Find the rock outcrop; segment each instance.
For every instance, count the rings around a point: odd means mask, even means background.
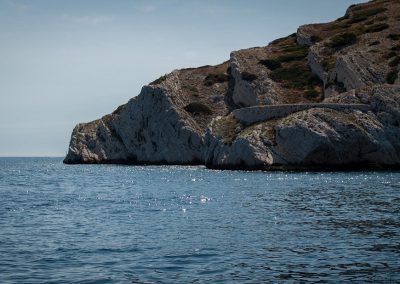
[[[330,23],[300,26],[297,33],[272,42],[266,46],[231,52],[230,60],[219,65],[177,70],[156,80],[143,88],[140,94],[110,114],[92,122],[78,124],[74,129],[65,163],[187,164],[203,164],[211,168],[231,169],[294,170],[349,169],[379,169],[400,168],[400,1],[375,0],[364,4],[350,6],[344,17]]]
[[[183,104],[179,99],[179,85],[178,72],[174,72],[166,77],[161,87],[149,86],[144,86],[140,94],[132,99],[125,105],[119,107],[115,112],[100,119],[86,124],[78,124],[73,131],[69,153],[65,160],[66,163],[96,163],[100,162],[111,163],[140,163],[163,164],[196,164],[201,163],[202,145],[202,132],[197,124],[183,108]]]

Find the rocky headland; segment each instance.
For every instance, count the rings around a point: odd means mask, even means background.
[[[232,52],[228,61],[219,65],[177,70],[158,79],[143,87],[139,95],[102,118],[88,123],[80,123],[73,130],[68,153],[63,163],[83,163],[170,164],[192,165],[201,164],[211,168],[228,169],[296,170],[353,169],[400,169],[400,0],[377,0],[362,4],[350,6],[343,17],[329,23],[305,25],[298,28],[297,32],[287,37],[276,40],[264,47],[257,47]]]

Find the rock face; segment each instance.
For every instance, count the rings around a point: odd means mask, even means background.
[[[230,60],[220,65],[178,70],[166,75],[143,87],[141,93],[112,113],[92,122],[78,124],[73,131],[65,163],[187,164],[203,164],[211,168],[232,169],[295,170],[346,169],[379,169],[400,168],[400,2],[379,0],[349,7],[345,16],[331,23],[300,26],[296,34],[273,41],[267,46],[232,52]]]
[[[180,106],[180,102],[170,95],[178,91],[178,78],[176,73],[172,73],[165,80],[163,84],[164,88],[149,86],[144,87],[139,95],[130,100],[127,104],[120,107],[110,115],[106,115],[101,119],[85,124],[78,124],[73,131],[69,152],[65,160],[66,163],[96,163],[100,162],[117,163],[189,164],[197,164],[201,162],[202,141],[201,132],[198,125],[193,120]]]
[[[371,110],[352,108],[332,109],[323,104],[321,108],[310,108],[306,110],[295,112],[283,118],[272,119],[256,123],[239,132],[234,139],[224,140],[224,138],[229,137],[229,130],[221,128],[225,125],[233,125],[232,128],[236,128],[235,123],[231,123],[214,121],[206,137],[207,147],[204,158],[208,166],[217,168],[292,169],[327,169],[363,167],[363,168],[374,167],[390,168],[399,165],[400,157],[399,103],[399,96],[400,88],[376,87],[366,93],[357,94],[357,100],[369,102]],[[236,130],[232,129],[231,134]]]

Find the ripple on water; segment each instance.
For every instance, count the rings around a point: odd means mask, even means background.
[[[230,283],[299,282],[304,281],[381,283],[400,282],[400,248],[399,244],[400,224],[400,172],[306,173],[209,171],[203,167],[86,165],[64,166],[59,159],[0,159],[0,164],[0,283],[40,283],[48,281],[58,283],[204,283],[217,282]]]

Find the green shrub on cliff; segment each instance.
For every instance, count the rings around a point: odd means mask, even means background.
[[[183,88],[184,89],[188,92],[189,92],[190,95],[195,96],[199,96],[199,89],[198,91],[197,87],[193,86],[184,85]]]
[[[387,10],[388,9],[381,7],[377,7],[379,8],[373,8],[359,11],[355,12],[351,18],[351,23],[355,23],[360,22],[366,20],[370,17],[378,14],[383,12]]]
[[[273,70],[277,69],[281,67],[281,63],[278,60],[274,59],[263,59],[265,60],[261,60],[260,59],[259,64],[261,64],[267,67],[268,69]]]
[[[389,66],[393,67],[397,67],[395,66],[399,65],[400,61],[400,56],[397,56],[395,57],[391,60],[389,62]]]
[[[380,41],[376,40],[377,41],[373,41],[373,42],[369,44],[369,46],[373,46],[381,44],[380,43]]]
[[[294,42],[291,42],[289,46],[285,46],[280,50],[282,54],[276,58],[272,59],[264,59],[259,61],[259,64],[261,64],[265,66],[272,71],[273,71],[282,67],[282,63],[287,63],[291,62],[304,60],[307,56],[308,52],[308,46],[301,46]]]
[[[389,26],[389,25],[385,23],[377,23],[379,24],[374,24],[366,27],[364,31],[366,32],[364,33],[372,33],[382,31],[390,27]]]
[[[312,88],[312,86],[320,84],[319,80],[314,76],[307,65],[297,63],[290,66],[277,69],[272,72],[270,76],[274,81],[283,83],[285,87],[291,88],[302,89],[308,87]]]
[[[334,48],[340,48],[348,45],[353,44],[357,41],[357,37],[354,33],[350,32],[351,33],[345,33],[334,36],[330,41],[330,42],[328,45],[329,47]]]
[[[392,40],[400,40],[400,34],[390,34],[386,37]]]
[[[318,36],[314,35],[313,34],[310,38],[310,39],[312,43],[316,43],[322,41],[322,38]]]
[[[192,102],[185,106],[184,109],[188,112],[192,114],[204,114],[208,115],[213,113],[212,112],[211,108],[207,105],[200,102]]]
[[[305,92],[305,96],[306,98],[312,100],[310,99],[314,99],[317,98],[320,94],[321,93],[314,89],[309,89]]]
[[[398,77],[398,71],[396,70],[392,70],[394,71],[391,71],[387,74],[386,79],[387,83],[392,84],[394,84]]]
[[[287,62],[295,61],[304,59],[307,56],[308,52],[308,46],[303,46],[297,45],[295,46],[287,47],[282,50],[285,53],[277,58],[277,59],[280,63]]]
[[[392,49],[390,50],[395,51],[400,51],[400,45],[397,45],[390,48]]]
[[[387,59],[389,59],[395,57],[397,54],[397,52],[393,51],[391,51],[387,53],[384,57]]]
[[[229,81],[229,77],[227,74],[221,73],[212,73],[207,75],[204,81],[204,85],[209,86],[211,86],[216,83],[223,83]]]
[[[257,79],[257,76],[254,74],[253,74],[245,71],[241,73],[242,79],[246,81],[251,82]]]

